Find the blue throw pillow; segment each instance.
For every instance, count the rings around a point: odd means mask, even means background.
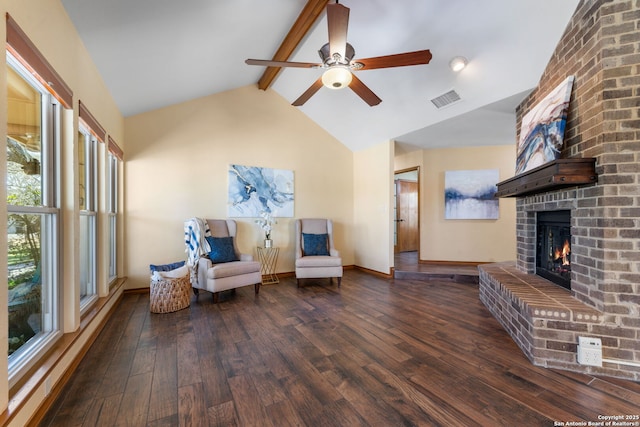
[[[155,265],[151,264],[150,266],[150,270],[152,273],[156,271],[170,271],[176,269],[185,265],[185,261],[181,261],[177,262],[163,265]]]
[[[328,245],[328,234],[316,234],[302,233],[303,238],[304,256],[329,256]]]
[[[233,236],[216,238],[207,236],[206,239],[209,244],[211,251],[209,255],[210,260],[214,263],[222,263],[236,261],[238,260],[234,249]]]

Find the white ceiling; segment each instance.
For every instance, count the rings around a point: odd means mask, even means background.
[[[537,83],[579,0],[342,0],[341,4],[350,8],[348,41],[356,50],[355,59],[426,49],[432,50],[433,58],[430,64],[359,72],[358,77],[384,101],[371,108],[349,89],[336,91],[323,88],[299,109],[354,152],[390,139],[410,147],[434,147],[507,144],[515,142],[515,107]],[[191,99],[257,83],[265,68],[244,64],[245,58],[271,59],[305,4],[303,0],[61,0],[124,116],[129,116]],[[322,70],[285,68],[270,88],[292,103],[318,78]],[[317,51],[328,39],[324,14],[289,60],[307,62],[319,62]],[[463,100],[438,110],[429,100],[454,88]],[[467,57],[470,65],[459,74],[448,69],[449,60],[458,54]]]

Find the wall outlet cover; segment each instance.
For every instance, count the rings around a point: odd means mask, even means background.
[[[589,366],[602,366],[602,343],[600,338],[584,337],[578,337],[579,344],[578,345],[578,349],[577,360],[579,364]]]

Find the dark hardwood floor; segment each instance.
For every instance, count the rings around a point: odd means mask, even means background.
[[[294,278],[285,278],[277,285],[263,286],[257,298],[251,285],[213,305],[210,293],[201,292],[188,309],[168,314],[150,314],[148,294],[127,294],[41,425],[48,426],[146,425],[151,426],[462,426],[555,426],[554,422],[599,421],[599,416],[640,414],[640,383],[534,367],[480,302],[476,285],[444,280],[388,280],[356,270],[347,270],[340,289],[326,280],[307,280],[297,289]]]

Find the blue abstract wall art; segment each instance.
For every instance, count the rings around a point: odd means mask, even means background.
[[[260,217],[261,212],[268,212],[274,217],[294,217],[294,171],[250,166],[230,165],[228,173],[228,217]]]
[[[569,76],[530,111],[523,117],[517,151],[516,168],[516,175],[522,173],[551,161],[556,160],[559,156],[562,148],[571,93],[574,80],[574,76]]]
[[[445,171],[445,219],[499,219],[499,201],[494,197],[497,190],[497,183],[499,179],[499,171],[496,169],[489,169],[485,170],[471,170]]]

